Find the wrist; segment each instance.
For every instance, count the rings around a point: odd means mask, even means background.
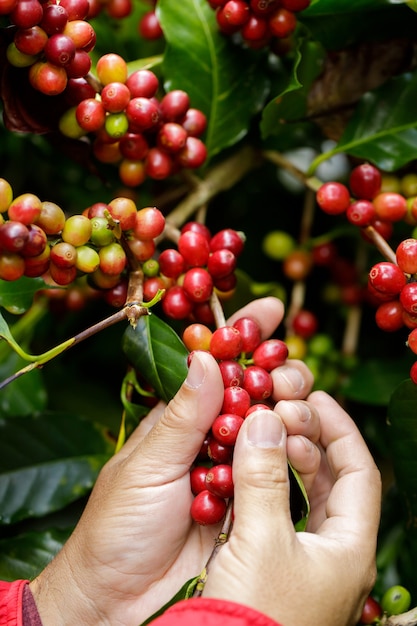
[[[80,581],[79,575],[72,567],[66,554],[63,550],[29,585],[43,626],[79,626],[79,624],[95,626],[108,624],[107,620],[98,614],[95,604],[88,594],[88,587],[84,588]]]

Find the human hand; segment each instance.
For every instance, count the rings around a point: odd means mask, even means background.
[[[213,421],[219,412],[223,397],[223,385],[217,362],[208,354],[198,353],[192,361],[186,382],[166,408],[161,402],[139,426],[119,453],[108,462],[101,472],[82,518],[64,548],[31,585],[44,626],[83,624],[138,625],[173,597],[183,583],[200,573],[212,550],[220,526],[202,527],[192,523],[190,509],[193,496],[190,489],[189,470]],[[307,439],[317,440],[319,429],[317,415],[312,415],[308,420],[299,418],[293,410],[287,418],[289,457],[306,481],[317,466],[317,453],[300,454],[300,448]],[[305,397],[312,387],[312,375],[304,364],[298,361],[289,362],[272,373],[274,381],[274,399]],[[263,339],[269,337],[281,321],[284,313],[282,303],[273,297],[254,301],[231,317],[230,324],[239,317],[249,315],[260,323]]]
[[[285,626],[335,626],[350,626],[357,623],[365,600],[375,581],[375,553],[380,514],[380,474],[355,424],[337,402],[325,393],[318,391],[312,393],[304,405],[320,415],[321,430],[320,435],[321,462],[318,469],[312,464],[307,487],[311,509],[306,532],[295,532],[290,513],[287,462],[287,436],[284,424],[289,414],[293,414],[292,402],[279,402],[274,411],[260,411],[249,416],[240,429],[234,452],[234,524],[229,540],[221,549],[211,564],[203,596],[221,598],[248,605],[268,615]]]

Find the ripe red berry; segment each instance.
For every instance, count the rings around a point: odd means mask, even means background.
[[[179,320],[187,318],[191,315],[193,304],[186,294],[184,290],[181,286],[177,285],[169,288],[166,292],[162,302],[162,308],[165,314],[170,318]]]
[[[281,7],[268,19],[268,23],[270,30],[274,36],[281,38],[285,38],[290,36],[294,31],[296,27],[297,23],[297,19],[293,12]]]
[[[147,240],[154,239],[163,233],[165,225],[165,218],[161,211],[155,207],[146,207],[137,211],[135,223],[133,230],[136,237],[141,240]]]
[[[411,350],[413,353],[417,354],[417,328],[414,328],[409,334],[407,340],[407,345]]]
[[[369,625],[376,624],[379,620],[382,615],[383,611],[381,606],[377,600],[371,596],[368,596],[363,607],[359,623],[365,625]]]
[[[386,332],[394,332],[402,328],[404,324],[403,314],[404,310],[399,300],[395,299],[380,304],[377,308],[375,314],[375,321],[377,326],[382,330]]]
[[[374,166],[368,163],[364,163],[355,167],[351,172],[349,178],[349,187],[353,195],[357,198],[371,200],[381,191],[382,177],[380,171]]]
[[[194,302],[205,302],[211,297],[213,290],[213,281],[210,275],[206,269],[198,267],[187,270],[183,279],[182,285],[189,298]]]
[[[413,274],[417,272],[417,239],[413,238],[408,238],[402,241],[401,241],[396,250],[396,258],[398,265],[402,271],[408,274]]]
[[[207,452],[208,456],[215,464],[228,463],[230,464],[232,462],[233,452],[234,448],[233,445],[225,445],[216,440],[212,434],[208,437],[207,446]]]
[[[361,227],[369,225],[375,217],[376,213],[374,204],[370,201],[365,199],[361,199],[355,201],[351,203],[346,212],[346,217],[351,224]]]
[[[157,92],[159,85],[159,80],[155,74],[151,70],[142,69],[134,72],[128,77],[125,83],[129,90],[132,98],[139,97],[150,98],[154,97]]]
[[[185,260],[181,253],[177,250],[173,248],[169,248],[162,251],[159,256],[158,260],[159,262],[160,272],[164,275],[170,278],[177,278],[184,272],[185,268]]]
[[[234,360],[224,360],[219,363],[219,367],[222,377],[225,388],[237,386],[241,387],[243,380],[243,368],[238,361]]]
[[[42,209],[42,202],[35,194],[29,193],[24,193],[13,199],[8,209],[8,215],[10,220],[21,222],[23,224],[27,225],[34,222],[38,219]]]
[[[9,220],[0,225],[0,250],[4,250],[10,252],[21,252],[29,237],[29,231],[27,226],[18,221]]]
[[[318,327],[318,319],[316,315],[310,311],[305,309],[301,309],[303,310],[298,311],[292,320],[292,327],[295,333],[305,339],[312,337],[317,331]]]
[[[277,339],[270,339],[262,342],[255,350],[252,356],[254,364],[268,371],[269,371],[284,364],[288,356],[288,347],[284,341]]]
[[[178,250],[188,265],[194,267],[202,267],[207,265],[210,251],[206,237],[200,233],[192,231],[181,232],[178,242]]]
[[[253,319],[248,317],[240,318],[233,323],[233,326],[238,329],[241,335],[242,341],[242,351],[245,352],[252,353],[257,347],[261,342],[261,329],[258,323]]]
[[[236,268],[237,262],[235,255],[230,250],[224,249],[220,249],[210,254],[207,265],[207,269],[213,278],[216,279],[224,278],[233,273]]]
[[[417,282],[412,282],[406,284],[402,289],[400,293],[400,301],[405,311],[413,315],[417,314]]]
[[[210,251],[215,252],[216,250],[225,249],[232,251],[237,258],[243,251],[245,238],[244,234],[233,229],[229,229],[224,229],[216,233],[210,240]]]
[[[415,362],[414,362],[410,369],[410,377],[413,383],[416,384],[417,384],[417,361]]]
[[[191,492],[196,495],[207,488],[205,483],[207,472],[208,474],[209,468],[207,467],[198,465],[191,469],[190,474]]]
[[[337,182],[326,182],[318,189],[316,196],[317,202],[321,209],[326,213],[333,215],[344,213],[348,208],[350,204],[350,194],[348,189],[344,184]]]
[[[218,496],[224,498],[231,498],[234,494],[234,488],[232,472],[232,466],[229,464],[218,464],[209,469],[205,477],[205,481],[206,489]]]
[[[223,401],[221,409],[221,413],[232,413],[240,416],[244,416],[249,407],[251,402],[251,398],[247,390],[238,385],[232,385],[225,388],[224,393]],[[244,379],[244,371],[243,375],[242,386]]]
[[[241,353],[242,347],[242,341],[240,333],[238,329],[232,326],[225,326],[215,330],[211,338],[210,345],[210,351],[214,358],[218,360],[225,360],[234,359]]]
[[[173,122],[181,121],[185,115],[190,105],[190,99],[188,94],[182,90],[174,90],[169,92],[163,96],[160,102],[160,109],[163,120]]]
[[[375,209],[376,215],[380,220],[384,220],[392,222],[396,222],[403,219],[407,213],[407,202],[405,197],[398,193],[392,192],[381,192],[374,198],[373,202]]]
[[[222,413],[217,416],[212,425],[211,430],[214,438],[220,443],[225,446],[234,446],[239,431],[243,423],[244,419],[242,416],[231,413]],[[236,387],[232,388],[236,390]]]
[[[387,261],[383,261],[374,265],[369,272],[369,281],[373,288],[382,293],[394,296],[400,293],[406,284],[406,278],[404,272],[395,264]]]
[[[253,401],[262,401],[271,396],[273,388],[273,383],[271,375],[264,369],[255,365],[246,367],[244,374],[244,379],[243,386],[249,394]]]
[[[226,512],[227,505],[224,499],[210,492],[207,489],[197,494],[192,502],[190,511],[192,519],[200,525],[210,525],[219,523],[223,518]]]

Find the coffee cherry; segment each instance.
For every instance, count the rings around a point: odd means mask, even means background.
[[[62,268],[64,267],[59,267],[54,263],[50,260],[49,267],[49,273],[53,281],[59,285],[63,286],[71,284],[76,279],[77,273],[77,269],[74,265],[70,267]]]
[[[238,329],[232,326],[225,326],[215,330],[213,333],[210,344],[210,351],[214,358],[218,360],[227,360],[236,358],[241,353],[242,347],[242,341],[240,333]]]
[[[376,215],[379,219],[394,222],[402,220],[407,213],[407,203],[405,197],[400,194],[391,192],[382,192],[374,198],[373,202],[375,209]]]
[[[35,56],[43,51],[48,40],[48,35],[39,25],[35,25],[29,28],[18,29],[14,36],[14,44],[19,51],[25,54]]]
[[[411,595],[409,591],[401,585],[395,585],[386,590],[381,600],[381,609],[389,615],[397,615],[406,612],[409,608],[411,604]]]
[[[335,215],[343,213],[347,210],[350,204],[350,194],[348,189],[344,184],[337,182],[325,182],[319,189],[316,194],[316,199],[318,204],[323,211],[331,215]]]
[[[268,372],[259,366],[253,365],[246,368],[244,372],[244,377],[243,386],[253,400],[258,401],[263,401],[272,395],[273,384],[271,376]]]
[[[239,431],[243,423],[244,419],[242,416],[231,413],[222,413],[216,417],[211,427],[211,431],[215,439],[221,444],[225,446],[234,446]],[[232,388],[236,390],[236,387]]]
[[[23,257],[31,257],[40,255],[44,250],[47,245],[47,237],[45,233],[38,225],[32,224],[27,225],[29,236],[20,252]]]
[[[219,362],[219,367],[225,388],[232,387],[236,386],[241,387],[243,380],[243,368],[238,361],[234,360],[224,360]],[[227,412],[231,412],[228,409]]]
[[[202,267],[206,266],[209,258],[210,248],[206,238],[202,234],[192,231],[186,231],[180,235],[178,242],[178,250],[188,265],[194,267]]]
[[[126,61],[119,55],[115,53],[108,53],[99,58],[96,65],[96,71],[99,80],[104,86],[114,82],[126,83],[128,72]]]
[[[161,252],[158,259],[161,273],[166,276],[172,278],[177,278],[184,272],[185,268],[185,260],[183,256],[177,250],[173,248],[169,248]]]
[[[400,293],[406,284],[406,278],[403,271],[395,264],[387,261],[383,261],[374,265],[369,272],[369,281],[373,288],[382,293],[394,296]]]
[[[412,238],[408,238],[400,242],[396,250],[396,258],[399,268],[404,272],[408,274],[413,274],[417,272],[417,239]]]
[[[155,96],[159,87],[159,80],[153,72],[145,69],[141,69],[134,72],[128,77],[125,83],[129,90],[132,98],[140,97],[151,98]]]
[[[221,413],[228,414],[235,414],[240,416],[244,416],[250,405],[251,401],[251,397],[246,389],[238,385],[232,385],[225,388],[224,391],[223,401],[221,409]],[[244,383],[244,370],[243,375],[242,386]]]
[[[412,282],[406,284],[402,289],[400,293],[400,301],[405,311],[413,315],[417,314],[417,282]]]
[[[229,445],[225,445],[216,440],[212,434],[208,438],[207,451],[209,459],[215,464],[220,464],[224,463],[230,464],[232,461],[234,446]]]
[[[138,27],[139,34],[145,39],[150,41],[157,40],[163,37],[163,31],[156,13],[152,10],[144,14],[140,19]]]
[[[281,7],[269,18],[268,23],[270,30],[274,36],[281,38],[285,38],[292,34],[296,28],[297,22],[296,17],[293,12]]]
[[[203,350],[208,351],[210,346],[210,341],[212,334],[212,332],[206,325],[198,323],[194,323],[187,326],[183,332],[182,339],[185,345],[190,352],[194,350]]]
[[[253,319],[248,317],[240,318],[234,322],[233,327],[239,330],[242,342],[241,351],[250,353],[254,351],[261,342],[261,329],[258,323]]]
[[[13,199],[13,190],[9,182],[3,178],[0,178],[0,213],[5,213],[8,209]]]
[[[379,620],[383,613],[382,607],[376,599],[371,596],[368,596],[363,607],[359,623],[365,625],[370,625],[378,623]]]
[[[349,187],[353,195],[357,198],[368,200],[372,200],[381,192],[382,178],[380,171],[374,166],[368,163],[364,163],[355,167],[351,172],[349,178]]]
[[[313,261],[311,252],[300,248],[292,251],[285,259],[282,266],[282,271],[287,278],[293,281],[301,281],[307,278],[313,267]]]
[[[65,66],[75,57],[76,47],[74,41],[69,37],[61,33],[56,33],[49,38],[44,48],[44,51],[47,61],[59,66]]]
[[[264,369],[269,372],[278,367],[284,364],[288,356],[288,347],[284,341],[277,339],[270,339],[262,342],[254,351],[252,357],[255,365]]]
[[[68,79],[66,69],[63,68],[46,61],[38,61],[29,68],[29,82],[33,88],[48,96],[53,96],[61,94],[65,90]]]
[[[78,246],[86,244],[90,238],[92,230],[91,222],[89,218],[83,215],[78,215],[76,214],[69,217],[66,221],[61,234],[62,240],[75,246]]]
[[[137,211],[135,221],[133,228],[134,233],[137,238],[143,240],[147,240],[154,239],[163,233],[165,225],[165,218],[161,211],[155,207],[146,207]]]
[[[10,22],[20,28],[30,28],[40,23],[44,12],[42,5],[38,0],[19,0],[9,15]]]
[[[169,92],[163,96],[160,102],[160,109],[162,117],[165,122],[179,122],[182,120],[190,106],[190,99],[187,93],[182,90],[174,90]]]
[[[312,337],[316,332],[318,328],[318,320],[316,315],[310,311],[305,309],[302,309],[296,313],[292,320],[292,328],[296,334],[305,339]]]
[[[182,285],[187,295],[192,302],[205,302],[211,297],[213,290],[213,281],[208,271],[203,268],[198,267],[187,270],[184,276]]]
[[[65,7],[60,4],[52,2],[51,4],[46,4],[43,9],[43,13],[42,18],[39,22],[41,27],[47,34],[51,36],[54,34],[63,32],[68,22],[68,13],[65,8]]]
[[[0,255],[0,279],[7,281],[13,281],[17,280],[23,276],[25,268],[25,262],[22,256],[19,254],[11,252],[2,252]]]
[[[106,111],[110,113],[118,113],[123,111],[131,99],[131,94],[127,85],[121,82],[111,82],[104,86],[100,94],[102,103]]]
[[[190,483],[192,494],[196,495],[207,488],[205,482],[207,473],[209,472],[209,467],[199,465],[191,469],[190,474]]]
[[[399,300],[390,300],[390,301],[381,303],[377,308],[375,314],[375,321],[377,326],[382,330],[386,332],[394,332],[400,329],[404,326],[404,321],[403,316],[404,310]]]
[[[232,472],[232,466],[229,464],[218,464],[208,470],[205,476],[205,485],[207,490],[220,497],[228,499],[234,496],[234,488]]]
[[[127,261],[125,252],[120,244],[116,242],[114,242],[100,248],[98,253],[100,258],[100,270],[105,274],[115,275],[118,276],[125,268]]]
[[[66,269],[75,266],[76,261],[77,257],[77,252],[75,246],[69,243],[65,242],[59,242],[52,247],[50,253],[50,258],[52,263],[58,268],[62,268]]]
[[[9,220],[0,225],[0,249],[9,252],[20,253],[29,237],[29,231],[27,226],[18,221]]]
[[[182,287],[178,285],[172,287],[167,290],[162,301],[162,308],[165,314],[170,318],[179,320],[188,318],[190,316],[193,309],[193,304]]]
[[[226,512],[227,505],[224,499],[211,493],[206,489],[196,495],[191,505],[191,509],[190,511],[192,519],[200,525],[210,525],[218,523],[222,520]]]
[[[87,132],[95,132],[103,127],[106,119],[106,112],[102,102],[94,98],[86,98],[77,105],[75,115],[76,115],[76,119],[80,127]]]
[[[98,252],[89,246],[87,245],[83,245],[76,248],[77,255],[76,260],[76,266],[79,271],[83,273],[91,273],[98,269],[100,265],[100,258]]]
[[[361,199],[355,201],[350,204],[346,211],[346,217],[350,223],[359,227],[363,227],[369,225],[376,216],[376,211],[374,205],[370,200]]]
[[[41,209],[39,214],[34,223],[38,225],[48,235],[55,235],[60,233],[65,225],[66,217],[64,211],[55,203],[48,201],[43,201],[41,204]]]
[[[41,212],[42,206],[42,202],[35,194],[29,193],[24,193],[13,199],[8,208],[8,213],[9,219],[27,225],[36,221]]]
[[[205,132],[207,125],[207,118],[203,112],[198,109],[193,108],[189,108],[186,113],[184,117],[182,118],[181,123],[186,132],[187,132],[188,136],[199,137]]]
[[[226,249],[230,250],[237,258],[243,252],[245,238],[243,234],[233,229],[223,229],[216,233],[210,240],[210,251],[214,252],[217,250]]]

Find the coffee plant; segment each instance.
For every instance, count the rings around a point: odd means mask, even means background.
[[[383,505],[377,556],[378,579],[362,613],[361,624],[416,624],[417,588],[414,572],[417,555],[417,424],[417,2],[407,0],[0,0],[0,307],[0,579],[31,578],[55,555],[75,526],[100,469],[160,398],[168,402],[182,383],[194,350],[209,350],[218,361],[224,383],[224,404],[191,470],[192,518],[199,524],[223,523],[223,540],[231,526],[233,495],[231,468],[234,441],[244,417],[258,406],[270,406],[271,370],[292,358],[304,359],[314,373],[315,387],[332,393],[355,419],[383,473]],[[269,340],[261,341],[259,328],[246,316],[229,325],[226,320],[248,302],[265,296],[279,297],[287,307],[283,324]],[[293,522],[302,529],[309,505],[295,473],[290,473],[302,497]],[[187,580],[172,602],[191,593]]]

